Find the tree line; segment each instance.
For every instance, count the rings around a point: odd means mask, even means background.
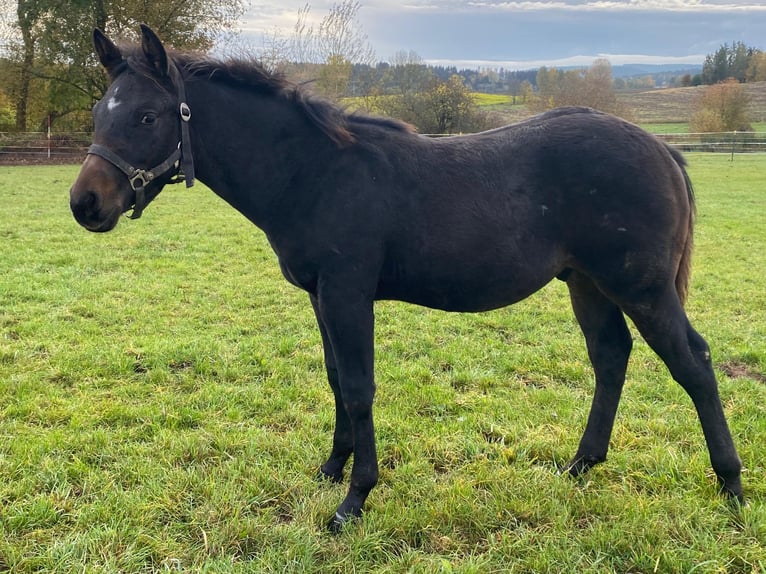
[[[513,103],[525,104],[533,112],[564,105],[586,105],[631,119],[615,93],[615,88],[652,88],[651,78],[615,80],[608,60],[596,60],[590,67],[578,69],[543,67],[537,70],[475,69],[427,65],[415,51],[399,51],[387,62],[378,61],[357,18],[361,5],[357,0],[343,0],[333,5],[317,26],[310,23],[311,4],[305,4],[297,13],[294,28],[287,33],[275,29],[265,35],[258,57],[265,67],[284,74],[322,96],[371,111],[397,117],[416,125],[422,133],[452,133],[474,131],[495,126],[498,122],[476,105],[475,92],[510,94]],[[56,122],[63,129],[90,130],[90,110],[107,88],[107,78],[95,60],[90,39],[92,28],[99,27],[112,37],[132,38],[140,22],[149,23],[170,46],[206,52],[217,42],[233,40],[237,24],[245,8],[245,0],[62,0],[0,0],[0,15],[9,13],[12,17],[0,23],[0,130],[42,130],[44,122]],[[721,126],[725,129],[744,129],[749,124],[741,112],[728,113],[733,106],[742,111],[744,98],[735,83],[766,80],[766,53],[737,41],[707,56],[700,77],[678,79],[684,86],[696,83],[721,84],[707,100],[712,109],[725,100],[729,119],[718,121],[710,112],[697,122],[699,127]]]
[[[711,85],[733,79],[740,83],[762,81],[766,81],[766,52],[752,46],[748,46],[742,42],[733,42],[731,45],[727,44],[721,45],[714,53],[706,55],[701,76],[701,83]]]

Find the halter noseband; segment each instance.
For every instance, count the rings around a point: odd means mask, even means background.
[[[175,184],[185,180],[187,188],[193,186],[195,177],[188,124],[191,118],[191,111],[186,101],[185,87],[182,76],[173,62],[169,60],[169,72],[178,94],[181,131],[181,140],[177,147],[165,161],[154,167],[147,170],[134,167],[108,148],[99,144],[92,144],[87,151],[87,155],[96,155],[110,162],[127,176],[129,183],[135,194],[135,202],[132,207],[132,212],[127,216],[131,219],[138,219],[147,205],[145,188],[151,181],[173,169],[176,170],[168,183]]]

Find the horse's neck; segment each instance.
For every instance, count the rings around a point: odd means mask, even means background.
[[[271,209],[290,193],[289,184],[292,175],[305,169],[320,147],[326,146],[306,124],[305,120],[290,102],[250,94],[234,88],[202,81],[188,84],[189,104],[192,109],[191,129],[193,149],[197,178],[259,227],[266,229]]]

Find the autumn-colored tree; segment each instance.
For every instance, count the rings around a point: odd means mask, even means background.
[[[555,68],[540,67],[537,76],[537,96],[531,99],[528,105],[533,111],[540,111],[563,106],[586,106],[625,117],[626,111],[617,98],[613,84],[612,69],[607,59],[597,59],[590,68],[577,70],[563,70]]]
[[[751,82],[766,81],[766,52],[758,50],[750,58],[746,74],[746,81]]]
[[[743,87],[737,80],[732,78],[726,81],[710,86],[705,89],[696,106],[696,110],[690,121],[690,130],[696,132],[752,131],[747,112],[748,96]]]

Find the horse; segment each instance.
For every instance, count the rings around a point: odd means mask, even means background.
[[[479,312],[504,307],[526,298],[556,278],[565,281],[595,375],[595,393],[578,450],[562,471],[576,477],[605,460],[632,345],[627,316],[694,403],[721,491],[742,502],[741,464],[725,417],[707,343],[693,328],[683,308],[689,285],[695,211],[694,192],[681,153],[630,122],[585,107],[554,109],[512,125],[474,134],[429,139],[401,121],[345,111],[249,59],[222,59],[167,50],[153,30],[142,24],[140,43],[118,46],[97,29],[93,35],[96,54],[112,80],[102,99],[93,107],[94,139],[70,192],[70,207],[77,222],[93,233],[113,230],[122,214],[136,219],[166,184],[200,180],[266,234],[286,280],[307,293],[321,334],[326,374],[335,401],[335,424],[330,455],[320,467],[320,476],[340,483],[349,457],[354,454],[347,494],[328,523],[332,531],[361,516],[366,499],[379,479],[373,418],[374,378],[374,303],[378,300],[398,300],[451,312]]]

